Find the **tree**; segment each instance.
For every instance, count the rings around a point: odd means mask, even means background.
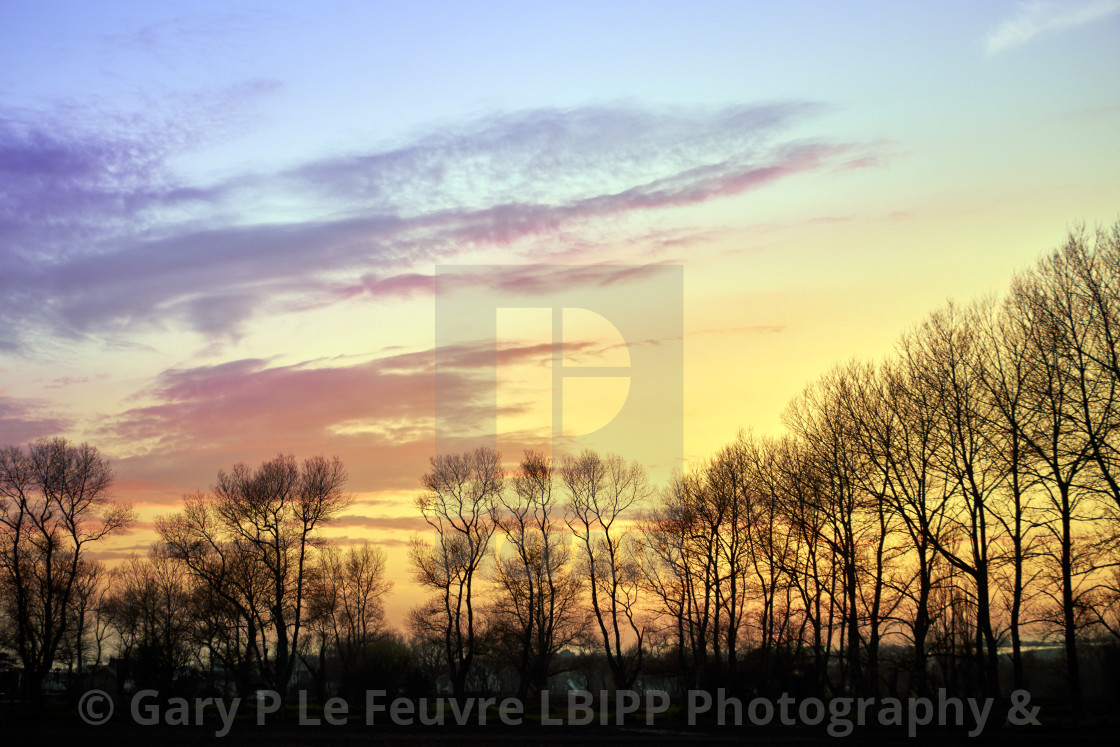
[[[232,681],[241,696],[249,696],[256,685],[263,657],[262,652],[263,622],[251,611],[259,609],[266,582],[256,565],[244,559],[233,549],[210,552],[210,557],[201,562],[193,561],[200,571],[188,571],[194,582],[190,586],[189,606],[195,657],[200,669],[207,672],[210,685],[214,685],[219,668],[227,682]]]
[[[927,694],[928,638],[934,621],[933,598],[938,582],[937,570],[939,557],[936,546],[943,536],[945,483],[936,467],[936,456],[941,453],[944,434],[943,417],[935,391],[904,362],[892,361],[881,369],[884,393],[879,417],[872,420],[878,454],[887,476],[887,497],[906,531],[916,563],[912,576],[902,587],[901,594],[909,603],[909,613],[905,620],[913,645],[913,660],[911,672],[911,689],[922,695]],[[902,349],[904,357],[913,341],[908,337],[903,339]]]
[[[844,625],[841,629],[841,647],[846,649],[840,672],[845,671],[853,691],[862,692],[877,686],[866,676],[875,672],[865,672],[861,655],[861,583],[869,571],[863,548],[869,545],[878,546],[881,529],[877,498],[866,493],[868,466],[860,451],[857,429],[846,404],[854,396],[851,371],[838,368],[810,386],[788,406],[783,416],[787,425],[803,443],[803,473],[808,489],[803,497],[822,519],[816,538],[826,546],[837,569],[836,579],[840,585],[839,604]],[[881,584],[881,574],[872,573],[876,590]]]
[[[1113,521],[1120,516],[1120,468],[1120,223],[1119,219],[1109,230],[1099,229],[1091,237],[1083,227],[1071,230],[1064,244],[1041,263],[1035,274],[1042,276],[1049,290],[1051,319],[1060,327],[1071,358],[1075,407],[1072,414],[1087,439],[1090,455],[1097,471],[1092,489],[1110,502],[1114,510]]]
[[[126,678],[133,679],[142,687],[154,688],[166,694],[172,692],[176,672],[189,663],[191,625],[189,580],[166,554],[157,549],[146,558],[133,555],[113,571],[112,591],[105,602],[105,614],[117,632],[121,667],[118,671],[119,682],[122,686]]]
[[[312,548],[323,543],[318,531],[353,500],[342,490],[348,477],[340,460],[314,456],[299,465],[293,456],[279,456],[253,469],[239,463],[230,473],[220,472],[211,493],[187,497],[184,512],[157,520],[157,527],[167,553],[235,610],[246,630],[246,644],[265,684],[285,696],[298,654],[304,625],[305,604]]]
[[[322,683],[328,651],[336,654],[340,667],[340,680],[345,688],[354,688],[356,674],[367,668],[372,644],[384,633],[384,610],[383,597],[393,588],[393,582],[385,578],[385,555],[383,551],[368,544],[341,552],[335,547],[324,547],[312,570],[308,593],[308,622],[318,641],[318,663],[313,669],[318,680]]]
[[[678,673],[692,685],[702,680],[706,647],[706,630],[710,593],[703,593],[704,603],[697,602],[697,566],[703,563],[696,547],[689,541],[695,539],[697,533],[693,532],[694,514],[689,508],[690,498],[697,491],[695,474],[677,474],[673,476],[667,486],[660,491],[657,504],[643,515],[641,525],[643,549],[649,560],[641,565],[643,590],[656,600],[655,619],[665,622],[653,634],[676,642],[670,646],[676,653]]]
[[[579,607],[582,584],[571,563],[570,535],[558,533],[566,518],[556,490],[554,469],[551,460],[538,452],[526,451],[518,470],[511,478],[512,489],[498,496],[494,518],[506,540],[495,555],[495,577],[498,587],[492,610],[496,629],[504,632],[516,642],[519,676],[518,696],[524,698],[530,689],[538,691],[546,689],[553,659],[560,649],[582,635],[585,619]]]
[[[102,605],[107,588],[108,571],[100,561],[83,560],[80,565],[71,596],[69,618],[72,622],[68,627],[68,633],[64,637],[56,658],[66,660],[72,672],[81,677],[85,670],[87,647],[92,644],[95,654],[94,664],[99,662],[105,631],[102,616]]]
[[[720,615],[724,599],[721,581],[725,576],[719,536],[727,520],[728,502],[713,499],[703,468],[695,468],[684,474],[676,474],[660,493],[658,502],[647,514],[642,523],[643,542],[650,561],[642,565],[644,587],[659,601],[661,617],[667,618],[675,636],[678,668],[691,686],[706,687],[720,674]]]
[[[1037,408],[1030,406],[1029,390],[1034,362],[1030,342],[1035,321],[1029,309],[1016,303],[1016,297],[1012,296],[999,306],[990,302],[977,309],[983,342],[980,347],[981,363],[977,369],[993,407],[991,411],[993,421],[985,431],[987,437],[993,440],[991,453],[999,461],[1006,476],[992,513],[1012,546],[1006,554],[1011,576],[1003,575],[1002,582],[1010,598],[1008,611],[1012,650],[1013,686],[1018,690],[1025,686],[1021,630],[1025,604],[1031,599],[1030,586],[1038,572],[1032,573],[1027,561],[1033,558],[1036,538],[1032,494],[1038,479],[1032,474],[1029,435],[1036,431],[1039,413]]]
[[[469,672],[477,654],[476,625],[477,585],[495,529],[493,518],[496,502],[504,490],[504,474],[498,452],[483,447],[471,452],[433,457],[431,461],[431,471],[420,478],[425,491],[415,499],[416,508],[436,534],[431,544],[418,536],[410,546],[410,558],[418,583],[438,593],[429,603],[413,611],[410,618],[414,634],[420,638],[434,637],[442,642],[445,661],[456,697],[464,697]]]
[[[789,435],[762,447],[771,454],[756,458],[753,480],[760,491],[766,496],[789,539],[789,551],[774,558],[792,588],[789,595],[798,597],[802,619],[797,636],[798,645],[802,645],[808,628],[811,662],[809,677],[813,692],[822,695],[831,689],[828,664],[832,657],[835,619],[841,606],[836,599],[840,565],[821,538],[828,523],[826,514],[815,497],[818,491],[805,444]]]
[[[762,603],[759,623],[760,638],[765,658],[771,640],[775,588],[763,567],[773,568],[760,556],[772,547],[757,553],[765,541],[765,518],[759,515],[757,496],[750,491],[747,480],[746,447],[742,433],[736,442],[720,451],[703,469],[703,491],[708,507],[706,512],[718,522],[713,532],[716,574],[715,595],[715,612],[712,628],[712,647],[716,665],[721,667],[734,685],[740,651],[740,637],[747,612],[749,589],[748,576],[757,582],[757,597]]]
[[[992,518],[994,503],[1006,480],[1006,465],[995,452],[997,442],[992,433],[999,412],[984,384],[981,329],[976,317],[951,304],[930,316],[903,345],[908,377],[919,390],[928,393],[942,417],[942,433],[934,461],[939,481],[944,487],[934,512],[943,520],[943,537],[930,531],[928,539],[946,560],[973,581],[975,594],[977,670],[983,692],[990,695],[999,695],[997,642],[992,620],[993,574],[998,558],[992,556],[1002,526]],[[958,540],[965,550],[953,547]]]
[[[605,459],[589,449],[577,456],[563,459],[560,475],[568,495],[568,524],[582,552],[581,563],[587,574],[592,614],[603,642],[604,651],[616,688],[628,690],[641,668],[646,627],[637,620],[641,572],[638,561],[638,541],[621,526],[624,513],[643,504],[652,495],[645,469],[635,461],[628,464],[618,455],[608,455]],[[628,646],[624,645],[624,638],[633,642]]]
[[[1083,623],[1081,582],[1096,569],[1091,546],[1078,538],[1080,521],[1092,517],[1096,510],[1092,469],[1107,482],[1111,475],[1111,440],[1118,382],[1095,362],[1091,354],[1094,306],[1082,297],[1078,268],[1090,261],[1083,243],[1071,238],[1064,248],[1044,258],[1033,271],[1015,279],[1009,305],[1026,331],[1025,347],[1029,362],[1025,388],[1026,407],[1031,413],[1031,425],[1022,432],[1029,464],[1044,493],[1039,505],[1044,517],[1041,525],[1048,538],[1041,548],[1051,559],[1051,583],[1045,591],[1056,600],[1057,625],[1064,637],[1068,685],[1075,699],[1081,696],[1080,668],[1076,637]]]
[[[24,670],[23,697],[34,703],[41,703],[43,679],[53,664],[60,645],[73,626],[72,603],[85,566],[88,546],[127,526],[132,517],[131,507],[111,501],[112,473],[108,462],[89,444],[76,446],[61,438],[32,442],[26,452],[13,445],[0,450],[0,577],[10,618],[14,621],[14,644]]]
[[[847,369],[847,384],[843,406],[855,443],[859,467],[856,471],[857,487],[868,498],[863,504],[871,527],[862,549],[861,599],[866,619],[866,679],[869,692],[876,693],[879,688],[879,656],[881,644],[895,611],[903,600],[899,564],[894,561],[908,550],[905,544],[899,544],[897,534],[901,534],[895,503],[894,475],[887,454],[894,450],[902,432],[890,406],[887,382],[880,371],[869,365],[854,363]]]

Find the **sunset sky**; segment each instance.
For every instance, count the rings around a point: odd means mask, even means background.
[[[386,548],[397,587],[388,609],[394,625],[417,599],[402,548],[423,526],[411,504],[436,443],[436,267],[509,266],[509,271],[467,275],[476,294],[522,289],[543,300],[585,282],[645,304],[642,265],[683,268],[683,460],[703,459],[745,427],[776,434],[787,401],[837,361],[887,356],[900,332],[945,301],[997,293],[1080,220],[1093,227],[1120,218],[1120,0],[1053,2],[400,3],[0,2],[0,445],[59,435],[97,445],[115,467],[117,497],[134,503],[141,520],[98,552],[106,561],[148,549],[153,517],[178,509],[183,493],[208,489],[218,470],[283,454],[340,456],[357,501],[328,533],[343,542],[371,540]],[[499,437],[509,460],[523,446],[548,444],[551,316],[500,312]],[[574,314],[563,322],[577,366],[626,366],[637,353],[613,328]],[[464,419],[483,394],[476,372],[493,360],[483,342],[453,348],[448,391],[461,396]],[[627,397],[620,378],[570,417],[592,423]],[[640,344],[682,343],[669,327]],[[519,265],[564,265],[553,274]]]

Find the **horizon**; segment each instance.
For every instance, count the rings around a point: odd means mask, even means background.
[[[437,269],[483,265],[513,267],[512,288],[539,292],[523,267],[683,267],[683,447],[677,465],[657,464],[656,478],[707,459],[744,428],[779,435],[783,409],[801,390],[839,362],[888,358],[901,334],[951,298],[964,303],[1002,291],[1078,224],[1108,226],[1120,216],[1118,85],[1105,72],[1120,68],[1120,1],[896,5],[708,3],[691,9],[619,3],[524,9],[496,2],[474,7],[339,3],[322,10],[287,3],[267,10],[226,3],[11,4],[0,40],[0,446],[60,435],[96,446],[113,464],[116,496],[136,506],[139,521],[93,554],[113,563],[155,541],[152,522],[241,462],[253,467],[277,455],[340,457],[357,501],[325,534],[344,546],[369,542],[385,549],[395,588],[386,601],[390,627],[398,628],[422,596],[407,567],[406,544],[424,525],[412,504],[436,447]],[[551,326],[530,316],[503,321],[496,346],[511,358],[496,395],[504,407],[499,436],[507,461],[549,442]],[[573,354],[581,365],[614,366],[611,332],[587,320]],[[627,396],[604,390],[573,416],[588,424]],[[475,278],[470,290],[493,294],[502,283],[493,276]],[[601,281],[625,293],[640,281],[620,276]]]

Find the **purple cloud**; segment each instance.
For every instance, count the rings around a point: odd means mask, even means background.
[[[42,405],[36,402],[4,396],[0,393],[0,445],[23,445],[38,439],[66,433],[72,424],[67,420],[47,415],[43,410]]]
[[[781,142],[782,134],[821,107],[798,103],[693,112],[595,108],[535,111],[485,118],[454,129],[421,136],[405,148],[323,159],[275,174],[244,174],[209,186],[183,183],[168,169],[168,158],[188,147],[179,133],[114,135],[0,115],[0,290],[0,348],[12,349],[36,334],[91,338],[181,325],[211,336],[234,336],[251,317],[276,309],[309,309],[358,295],[392,298],[430,292],[426,268],[469,249],[513,245],[562,232],[581,234],[626,213],[677,208],[744,193],[794,175],[872,158],[856,146],[824,142]],[[294,219],[279,223],[274,216],[291,204],[301,205]]]
[[[287,366],[271,366],[263,359],[245,359],[217,365],[164,371],[150,389],[138,394],[157,403],[134,408],[102,421],[97,439],[110,454],[117,444],[126,444],[133,455],[114,460],[122,487],[138,502],[160,504],[177,499],[181,492],[204,488],[218,471],[238,462],[255,463],[274,456],[277,448],[302,456],[317,454],[338,455],[351,469],[351,488],[358,491],[395,490],[414,488],[435,449],[435,361],[434,350],[393,355],[357,365],[329,366],[318,360]],[[482,375],[499,361],[510,364],[549,358],[551,346],[513,345],[496,351],[491,343],[449,347],[445,369],[441,366],[441,381],[463,422],[474,422],[493,405],[491,383]],[[502,412],[519,412],[522,406],[508,403]]]

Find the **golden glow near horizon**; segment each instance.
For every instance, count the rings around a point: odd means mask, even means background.
[[[264,11],[205,1],[181,9],[125,3],[10,8],[0,38],[5,105],[0,116],[0,347],[0,445],[60,434],[94,444],[113,460],[119,497],[138,506],[135,529],[97,549],[111,562],[153,543],[152,521],[239,461],[254,465],[279,453],[339,455],[358,501],[327,534],[345,543],[370,541],[386,546],[396,589],[388,604],[396,625],[417,598],[403,548],[421,524],[411,502],[436,447],[435,270],[442,266],[683,267],[683,461],[703,460],[745,427],[778,434],[788,400],[837,361],[888,356],[900,334],[943,303],[997,293],[1079,221],[1108,224],[1120,216],[1120,109],[1112,70],[1120,69],[1119,13],[1079,14],[1082,3],[1057,4],[1025,26],[1014,1],[963,7],[713,3],[696,12],[618,2],[505,11],[347,3],[329,12],[291,3]],[[508,465],[526,448],[547,448],[560,401],[566,438],[588,445],[635,394],[640,370],[623,373],[655,339],[621,339],[614,322],[540,292],[541,308],[498,309],[497,371],[498,439]],[[471,375],[489,352],[463,349],[455,382],[464,410],[481,395]],[[621,298],[639,281],[622,274],[598,279]],[[508,290],[503,277],[474,278],[479,297]],[[556,375],[553,346],[560,327],[564,374],[584,366],[590,375]],[[662,480],[681,461],[650,466]]]

